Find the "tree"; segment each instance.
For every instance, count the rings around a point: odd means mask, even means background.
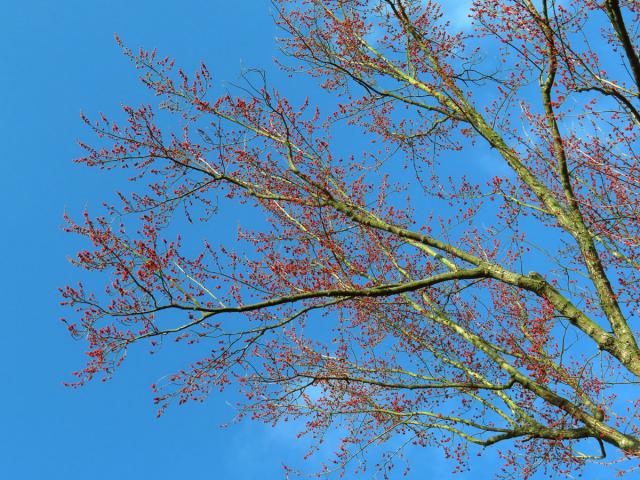
[[[160,98],[160,119],[151,106],[125,107],[126,127],[104,118],[88,123],[101,140],[79,162],[105,169],[128,168],[144,188],[120,196],[105,216],[68,222],[68,230],[89,238],[93,247],[76,255],[77,266],[110,276],[104,293],[88,293],[81,284],[63,289],[64,302],[81,312],[69,331],[89,343],[88,362],[77,383],[113,373],[128,349],[146,342],[156,349],[169,337],[199,345],[209,353],[156,388],[160,411],[173,401],[202,400],[211,389],[236,384],[247,394],[243,412],[267,423],[301,417],[315,439],[337,425],[345,432],[335,460],[341,467],[373,443],[437,446],[462,463],[467,443],[488,446],[506,443],[505,468],[526,479],[541,466],[562,473],[610,453],[634,468],[640,455],[640,399],[635,390],[640,377],[640,351],[636,334],[640,305],[640,192],[639,133],[640,59],[638,52],[640,1],[474,0],[469,29],[456,29],[442,16],[447,7],[430,0],[276,0],[274,6],[291,74],[309,73],[335,98],[335,109],[323,114],[311,98],[299,107],[269,87],[263,74],[249,73],[243,86],[216,98],[207,92],[212,79],[205,65],[190,76],[153,52],[123,50],[142,72],[142,82]],[[227,203],[262,212],[263,221],[252,230],[239,229],[237,244],[183,244],[190,226],[210,222]],[[174,241],[168,238],[178,211],[186,216]]]

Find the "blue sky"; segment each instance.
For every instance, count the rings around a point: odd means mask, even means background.
[[[268,0],[221,1],[100,0],[4,1],[0,24],[0,137],[2,141],[0,187],[4,209],[3,232],[0,239],[3,264],[0,286],[4,320],[0,340],[2,392],[0,400],[0,478],[21,479],[175,479],[179,475],[192,480],[282,478],[282,461],[299,465],[305,449],[295,441],[296,426],[271,427],[245,422],[222,430],[218,426],[234,418],[233,393],[214,394],[206,403],[171,409],[162,419],[156,419],[149,385],[165,373],[163,364],[143,351],[133,353],[114,379],[106,383],[96,382],[75,391],[61,385],[83,362],[82,345],[71,340],[59,318],[69,313],[60,309],[57,288],[75,280],[77,273],[66,260],[79,246],[74,238],[62,232],[64,210],[77,213],[86,208],[95,210],[121,186],[113,183],[116,179],[71,163],[81,152],[75,140],[91,137],[79,118],[80,110],[116,112],[121,103],[136,104],[144,90],[136,80],[136,72],[116,46],[112,36],[116,31],[130,47],[155,47],[188,68],[205,59],[216,79],[235,80],[243,67],[260,67],[270,71],[272,81],[302,96],[305,83],[289,81],[270,61],[277,52],[276,31],[269,16]],[[408,478],[466,478],[448,475],[453,465],[444,463],[440,454],[422,450],[410,452],[414,467]],[[485,473],[495,468],[490,456],[475,465]]]

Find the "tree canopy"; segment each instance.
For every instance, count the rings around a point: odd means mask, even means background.
[[[426,0],[274,0],[274,18],[281,30],[282,67],[293,75],[311,75],[334,102],[316,101],[319,92],[298,105],[269,85],[267,73],[247,72],[244,83],[218,94],[207,66],[188,74],[152,51],[133,52],[117,40],[141,73],[141,81],[157,98],[156,105],[124,106],[122,120],[83,118],[98,138],[81,146],[88,152],[78,162],[103,169],[127,168],[134,183],[123,187],[101,217],[86,212],[82,220],[66,217],[69,231],[87,237],[91,246],[72,261],[106,281],[104,291],[73,285],[62,289],[64,302],[78,311],[68,330],[89,345],[87,366],[77,373],[79,383],[112,375],[128,350],[146,344],[156,351],[169,339],[192,344],[203,357],[153,387],[160,412],[174,401],[204,400],[211,390],[234,385],[246,394],[242,413],[271,424],[293,418],[305,420],[305,431],[321,449],[323,436],[331,430],[343,433],[332,467],[343,468],[374,444],[392,445],[377,466],[387,474],[399,448],[438,447],[459,465],[465,465],[468,444],[499,448],[504,470],[526,479],[540,469],[560,475],[594,461],[620,462],[622,472],[636,469],[640,453],[640,351],[638,337],[640,257],[639,60],[640,2],[633,0],[474,0],[465,27],[450,22],[451,3]],[[218,241],[219,217],[231,205],[250,213],[238,229],[237,242]]]

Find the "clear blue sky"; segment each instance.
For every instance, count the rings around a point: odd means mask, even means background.
[[[144,352],[133,353],[114,379],[107,383],[96,382],[78,390],[63,388],[62,381],[71,379],[69,373],[83,365],[82,345],[71,340],[59,318],[69,313],[60,309],[57,288],[73,281],[77,274],[66,260],[78,247],[74,238],[62,232],[62,211],[80,212],[83,208],[95,209],[119,187],[102,174],[73,164],[71,160],[82,153],[75,143],[78,138],[91,138],[79,118],[79,110],[116,112],[120,103],[136,103],[144,89],[137,83],[135,71],[116,46],[112,36],[116,31],[130,47],[144,46],[172,56],[187,68],[204,59],[217,79],[235,80],[242,67],[261,67],[272,72],[271,78],[301,95],[301,84],[288,81],[271,63],[277,48],[267,0],[222,1],[104,0],[19,1],[4,0],[0,17],[0,120],[1,158],[0,192],[4,214],[2,221],[0,295],[3,304],[0,346],[0,478],[13,479],[191,479],[235,479],[282,478],[282,461],[298,463],[305,450],[295,442],[295,427],[274,428],[247,422],[221,430],[218,426],[234,417],[233,394],[213,395],[207,403],[174,408],[157,421],[149,387],[164,371],[164,366]],[[472,478],[448,475],[452,465],[444,463],[440,454],[421,450],[412,452],[413,469],[408,478]],[[478,466],[481,479],[495,468],[490,455]]]

